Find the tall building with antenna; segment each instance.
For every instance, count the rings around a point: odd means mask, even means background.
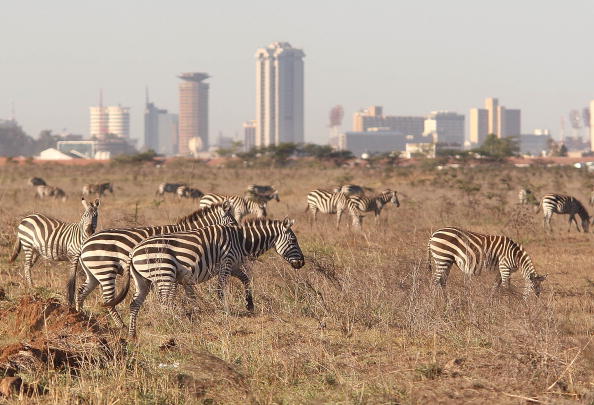
[[[260,147],[290,142],[295,143],[304,143],[304,52],[300,49],[293,48],[288,42],[275,42],[267,47],[258,49],[255,54],[256,62],[256,146]]]
[[[90,107],[90,136],[99,139],[105,139],[108,134],[112,134],[119,138],[129,139],[130,135],[130,115],[129,108],[120,105],[114,106],[103,106],[103,96],[101,90],[99,100],[99,105]]]
[[[199,72],[193,72],[189,73],[183,73],[178,76],[182,81],[179,85],[179,117],[178,142],[178,152],[182,155],[187,155],[191,153],[190,142],[196,145],[198,151],[207,151],[209,144],[209,123],[208,119],[209,111],[209,84],[203,81],[211,77],[207,73]]]

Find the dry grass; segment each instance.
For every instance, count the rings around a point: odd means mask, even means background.
[[[541,233],[541,217],[531,208],[516,205],[518,187],[529,184],[541,195],[548,191],[568,192],[586,202],[593,179],[586,173],[571,169],[525,169],[483,168],[442,171],[364,169],[215,169],[196,164],[179,162],[163,168],[144,166],[4,166],[0,172],[0,286],[7,293],[1,307],[5,321],[0,324],[0,347],[34,339],[28,331],[18,331],[12,315],[25,295],[36,294],[39,300],[63,299],[68,265],[38,264],[32,271],[37,290],[27,292],[22,273],[22,257],[14,264],[6,263],[19,215],[38,210],[74,222],[82,211],[78,197],[82,185],[92,180],[115,182],[117,195],[103,199],[99,227],[168,223],[194,209],[191,201],[157,200],[154,193],[161,180],[187,182],[204,191],[239,193],[251,182],[277,185],[282,202],[271,202],[269,212],[275,217],[291,216],[297,220],[295,229],[308,263],[296,272],[272,251],[253,264],[256,313],[251,317],[244,308],[242,286],[234,280],[230,290],[231,315],[222,312],[211,282],[199,288],[197,302],[180,296],[176,309],[162,309],[152,294],[140,312],[138,342],[118,348],[119,331],[104,328],[111,324],[100,305],[97,291],[86,301],[86,317],[98,318],[110,355],[100,348],[88,349],[80,365],[59,368],[49,366],[18,371],[23,381],[48,388],[46,395],[14,396],[11,401],[54,403],[362,403],[418,404],[435,403],[563,403],[576,400],[594,404],[594,277],[591,248],[594,236],[566,232],[566,218],[553,218],[554,235]],[[425,260],[427,239],[432,231],[448,224],[483,232],[507,234],[524,244],[539,272],[550,274],[540,299],[523,302],[519,288],[489,300],[489,290],[495,275],[486,273],[467,280],[454,268],[447,285],[448,300],[432,292]],[[401,208],[386,207],[378,229],[368,217],[362,234],[350,231],[347,219],[338,233],[333,229],[334,219],[322,215],[319,223],[311,227],[304,212],[307,191],[345,181],[365,184],[374,188],[392,187],[400,192]],[[66,203],[32,200],[34,190],[25,186],[27,177],[40,174],[50,184],[64,188],[71,197]],[[39,333],[50,336],[52,322],[49,318]],[[524,284],[514,275],[511,282],[520,288]],[[127,302],[118,309],[127,315]]]

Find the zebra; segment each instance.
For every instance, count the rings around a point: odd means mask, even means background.
[[[340,224],[341,218],[344,211],[348,206],[348,199],[347,195],[341,192],[332,192],[320,189],[317,189],[310,192],[307,197],[307,207],[305,208],[305,212],[310,211],[312,212],[312,221],[315,222],[318,210],[319,211],[326,214],[337,214],[336,227],[338,229]]]
[[[103,299],[105,303],[112,301],[115,291],[115,282],[117,274],[121,274],[123,265],[134,247],[143,240],[151,236],[190,230],[216,224],[225,225],[236,225],[237,223],[232,215],[232,207],[228,201],[205,208],[202,208],[178,220],[176,224],[159,226],[128,228],[106,229],[95,234],[86,241],[81,248],[79,260],[80,266],[85,272],[86,280],[75,295],[77,268],[74,268],[68,283],[68,297],[69,305],[80,311],[85,299],[97,285],[101,285]],[[123,328],[123,323],[117,311],[112,307],[108,307],[108,311],[118,326]]]
[[[260,199],[267,202],[274,199],[278,202],[280,202],[279,194],[275,187],[267,185],[264,186],[252,184],[247,187],[245,194],[246,199],[254,199],[252,200]]]
[[[41,199],[49,197],[56,199],[62,199],[62,201],[66,201],[67,197],[65,192],[61,189],[57,187],[40,185],[36,187],[36,193],[35,197]]]
[[[31,186],[45,186],[48,184],[42,178],[38,177],[33,177],[28,180],[27,184]]]
[[[201,198],[204,194],[204,193],[197,189],[188,187],[186,186],[181,186],[177,188],[176,193],[179,199],[183,198],[187,198],[196,199]]]
[[[166,193],[172,193],[176,194],[177,193],[177,189],[182,186],[186,186],[187,188],[187,184],[183,183],[162,183],[158,186],[158,190],[156,191],[156,195],[162,196]]]
[[[397,192],[390,189],[386,189],[381,193],[373,197],[369,197],[358,195],[351,196],[348,200],[348,204],[349,210],[353,219],[353,225],[360,228],[362,226],[363,214],[367,212],[374,212],[376,225],[379,221],[379,216],[384,206],[389,202],[391,202],[399,208],[400,204],[397,196]]]
[[[29,286],[33,286],[31,274],[31,269],[40,256],[47,260],[60,261],[70,261],[71,269],[76,267],[77,257],[84,241],[94,233],[97,227],[98,211],[100,200],[89,203],[83,197],[82,204],[85,210],[79,223],[66,223],[60,220],[38,213],[29,215],[23,218],[17,228],[17,238],[9,261],[14,262],[18,256],[22,247],[25,255],[24,269],[26,280]]]
[[[590,206],[593,206],[594,204],[594,189],[592,192],[591,190],[589,202]]]
[[[521,188],[518,195],[519,204],[522,205],[530,204],[534,204],[538,201],[537,200],[532,190],[531,190],[527,188]]]
[[[109,183],[93,184],[87,184],[83,186],[82,191],[82,195],[87,195],[96,194],[100,197],[104,196],[104,195],[108,190],[112,195],[114,194],[113,187],[113,183],[107,182]]]
[[[428,263],[429,271],[432,271],[432,258],[436,267],[433,276],[433,282],[444,289],[451,266],[455,263],[466,275],[479,275],[482,269],[498,270],[497,280],[493,288],[493,293],[501,286],[508,288],[511,274],[519,269],[525,281],[524,298],[527,299],[531,290],[539,297],[541,290],[541,282],[545,280],[547,275],[538,275],[535,269],[530,257],[520,244],[505,236],[499,235],[487,235],[469,231],[454,227],[446,227],[436,231],[431,235],[428,245]]]
[[[234,211],[234,216],[237,222],[239,223],[243,217],[249,214],[253,214],[260,218],[265,218],[267,215],[267,206],[266,202],[249,200],[240,196],[230,195],[225,195],[213,193],[208,193],[203,196],[200,201],[200,207],[206,207],[216,203],[219,203],[225,200],[229,201],[233,207]]]
[[[118,295],[110,305],[116,305],[124,299],[128,291],[130,276],[134,279],[136,289],[130,308],[129,337],[136,337],[136,322],[139,311],[149,291],[151,284],[155,282],[161,302],[170,304],[176,283],[184,285],[193,285],[204,282],[218,275],[219,286],[218,293],[226,310],[225,292],[228,276],[232,275],[239,278],[244,285],[246,297],[246,306],[249,311],[253,311],[253,297],[250,277],[239,268],[245,258],[260,256],[272,247],[295,269],[303,267],[305,260],[296,237],[291,228],[295,221],[285,218],[284,220],[254,219],[249,220],[242,226],[211,226],[192,231],[157,236],[146,239],[134,248],[125,269],[127,277],[125,285]]]
[[[546,230],[547,225],[550,231],[552,231],[552,229],[550,221],[553,213],[560,214],[569,214],[569,225],[568,232],[570,231],[572,222],[574,222],[579,233],[580,229],[575,217],[576,213],[580,216],[584,232],[589,232],[589,223],[591,217],[581,202],[572,196],[551,193],[544,195],[536,209],[537,212],[542,207],[544,217],[543,226]]]
[[[341,192],[348,196],[360,195],[363,196],[366,194],[366,191],[372,192],[373,190],[374,189],[353,184],[348,184],[344,185],[340,185],[334,188],[332,191],[336,193]]]

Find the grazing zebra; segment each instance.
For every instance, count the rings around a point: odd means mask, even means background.
[[[219,295],[226,310],[225,293],[226,285],[229,274],[237,277],[244,283],[247,309],[253,312],[253,301],[250,277],[239,268],[245,257],[258,257],[273,247],[295,270],[304,266],[304,258],[296,237],[291,228],[294,222],[287,218],[282,221],[266,219],[251,219],[242,226],[212,226],[193,231],[176,233],[148,238],[134,248],[131,253],[127,268],[127,283],[110,305],[116,305],[126,297],[130,276],[133,277],[136,290],[130,306],[129,336],[136,337],[136,317],[148,293],[151,284],[155,283],[161,302],[170,303],[173,295],[174,288],[177,283],[184,285],[193,285],[204,282],[218,275],[219,287]]]
[[[373,197],[369,197],[358,195],[353,196],[348,199],[348,204],[349,210],[353,219],[353,225],[360,228],[362,226],[363,214],[367,212],[374,212],[376,224],[379,222],[379,216],[384,206],[389,202],[391,202],[398,207],[400,206],[396,191],[386,189],[381,193]]]
[[[446,227],[433,232],[428,244],[428,263],[430,272],[432,258],[436,267],[433,276],[435,284],[445,288],[451,266],[455,263],[467,275],[479,275],[482,269],[498,270],[497,280],[493,290],[497,290],[501,286],[508,288],[511,274],[519,269],[525,281],[524,298],[527,298],[531,290],[538,296],[541,291],[541,282],[545,280],[547,275],[541,276],[537,274],[531,259],[524,249],[510,238],[499,235],[487,235],[468,231],[453,227]]]
[[[336,193],[341,192],[348,196],[361,195],[361,196],[365,195],[366,191],[372,192],[374,190],[373,189],[366,187],[361,186],[352,184],[347,184],[345,185],[338,186],[333,189],[334,190],[332,191]]]
[[[187,198],[196,199],[201,198],[204,194],[204,193],[197,189],[188,187],[186,186],[180,186],[176,191],[176,193],[179,199],[183,198]]]
[[[187,184],[183,183],[162,183],[158,186],[158,190],[156,191],[156,195],[162,196],[166,193],[171,193],[176,194],[179,187],[183,186],[187,186]]]
[[[28,185],[33,186],[45,186],[48,184],[41,178],[37,177],[33,177],[28,180]]]
[[[546,230],[547,224],[550,231],[552,231],[552,229],[550,221],[553,213],[560,214],[569,214],[569,225],[568,232],[570,231],[572,222],[574,222],[579,233],[580,229],[575,217],[576,213],[580,216],[584,232],[588,232],[589,228],[590,216],[581,202],[572,196],[557,194],[546,194],[541,200],[539,206],[537,207],[537,211],[542,207],[544,218],[543,226]]]
[[[254,200],[260,199],[267,202],[274,199],[278,202],[280,202],[279,194],[275,187],[266,185],[265,186],[252,184],[247,187],[245,195],[246,198]]]
[[[95,194],[101,197],[108,191],[113,195],[114,194],[113,187],[112,183],[108,182],[109,183],[93,184],[87,184],[83,186],[82,190],[82,194],[86,196],[87,195]]]
[[[62,199],[62,201],[66,201],[67,197],[65,192],[61,189],[57,187],[40,185],[36,187],[36,193],[35,197],[41,199],[49,197],[56,199]]]
[[[203,196],[200,201],[200,207],[205,207],[228,200],[231,204],[234,210],[234,216],[237,222],[239,223],[243,217],[249,214],[255,215],[259,218],[264,218],[268,215],[266,210],[267,206],[266,202],[249,200],[240,196],[230,195],[225,195],[213,193],[208,193]]]
[[[52,218],[42,214],[31,214],[22,219],[17,229],[17,238],[9,261],[14,262],[18,256],[22,247],[25,254],[24,272],[28,285],[32,287],[31,269],[40,256],[47,260],[60,261],[70,261],[71,268],[76,268],[77,258],[83,242],[95,232],[97,226],[98,210],[100,203],[98,199],[89,204],[83,197],[82,204],[85,210],[80,221],[76,223],[66,223],[60,220]]]
[[[311,211],[312,213],[312,218],[314,223],[316,220],[317,212],[319,211],[325,214],[337,214],[336,227],[339,228],[340,223],[343,212],[348,207],[348,197],[343,192],[332,192],[325,190],[317,189],[310,192],[307,197],[307,206],[304,212]]]
[[[97,285],[101,285],[103,299],[105,303],[112,301],[115,293],[115,287],[116,275],[122,272],[123,264],[128,260],[129,254],[135,246],[143,240],[152,236],[195,229],[215,224],[226,225],[236,225],[237,223],[232,215],[232,206],[226,202],[197,210],[189,215],[178,220],[176,224],[159,226],[128,228],[110,229],[102,230],[86,240],[81,249],[79,262],[86,275],[86,280],[78,291],[76,298],[76,311],[80,310],[85,299]],[[76,268],[75,268],[68,283],[68,303],[72,306],[75,300]],[[118,326],[122,327],[123,323],[115,308],[108,306],[108,311]]]

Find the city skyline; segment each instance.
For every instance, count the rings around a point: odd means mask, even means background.
[[[381,104],[397,115],[414,115],[435,110],[449,110],[465,114],[487,95],[496,95],[510,105],[522,109],[523,129],[548,128],[558,137],[561,118],[570,110],[587,106],[594,97],[594,82],[590,79],[594,56],[588,50],[589,18],[594,12],[594,3],[576,0],[571,7],[529,1],[520,3],[504,1],[489,10],[475,2],[461,1],[455,4],[435,2],[429,14],[421,4],[380,1],[373,7],[350,7],[335,2],[292,4],[280,9],[268,0],[252,5],[237,4],[231,12],[222,5],[184,3],[185,13],[179,14],[175,4],[146,7],[107,0],[99,4],[41,3],[33,10],[18,2],[11,6],[11,17],[0,29],[4,38],[10,38],[3,52],[3,74],[0,78],[0,118],[10,118],[13,100],[17,119],[29,134],[36,137],[41,129],[63,130],[88,135],[88,106],[95,104],[97,90],[103,87],[107,100],[131,107],[131,137],[142,140],[143,128],[144,86],[150,86],[156,104],[171,111],[178,111],[177,74],[183,71],[206,71],[212,74],[210,133],[232,135],[241,131],[242,123],[255,117],[253,49],[273,41],[288,41],[307,51],[307,74],[305,82],[305,141],[323,143],[327,136],[327,112],[333,105],[342,104],[347,117],[366,105]],[[190,23],[198,9],[205,18],[200,25]],[[15,37],[23,20],[28,23],[28,30]]]

